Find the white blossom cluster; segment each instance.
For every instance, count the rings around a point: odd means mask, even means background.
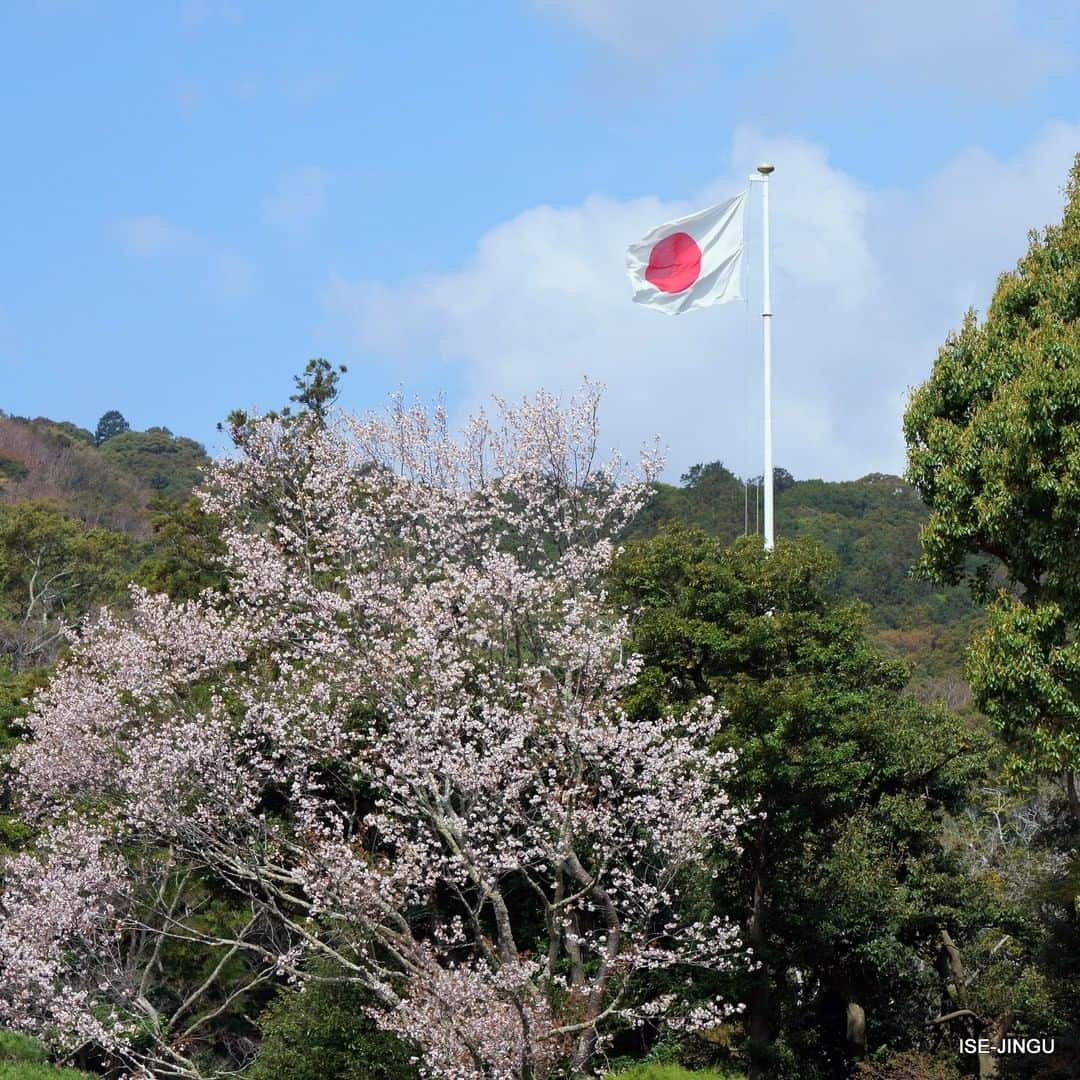
[[[638,478],[625,481],[618,461],[597,461],[597,389],[590,387],[565,409],[545,395],[473,420],[459,439],[449,433],[445,413],[395,401],[387,415],[323,424],[269,419],[255,423],[239,457],[217,463],[201,498],[223,521],[228,587],[180,604],[135,589],[130,620],[104,614],[85,629],[30,717],[31,739],[16,753],[19,804],[48,833],[40,852],[10,864],[2,904],[0,1020],[97,1043],[153,1076],[213,1076],[199,1050],[220,1005],[265,982],[317,977],[329,968],[367,989],[375,1021],[414,1044],[426,1074],[448,1080],[540,1080],[558,1068],[585,1072],[607,1025],[651,1013],[708,1025],[725,1010],[719,1002],[688,1016],[677,1000],[641,1001],[641,971],[743,963],[734,927],[684,913],[683,884],[719,844],[731,844],[742,815],[723,792],[732,755],[715,750],[723,716],[706,700],[690,716],[630,722],[619,705],[641,662],[625,650],[629,621],[612,610],[602,585],[622,529],[641,507],[657,462],[645,454]],[[246,976],[235,988],[210,981],[179,1006],[157,994],[150,966],[170,939],[243,960]],[[191,914],[194,882],[211,883],[250,916],[239,930],[209,930]],[[542,938],[522,938],[524,908]]]

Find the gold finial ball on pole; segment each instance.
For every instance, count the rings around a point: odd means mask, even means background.
[[[770,163],[762,163],[757,166],[757,172],[764,176],[767,176],[773,172],[776,167]]]

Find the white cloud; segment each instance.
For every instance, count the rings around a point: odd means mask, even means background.
[[[870,3],[865,0],[762,0],[753,7],[702,0],[670,0],[661,8],[649,0],[532,0],[539,10],[565,20],[615,53],[629,59],[655,58],[664,70],[674,70],[711,41],[753,30],[760,36],[752,45],[761,56],[754,77],[767,73],[770,82],[788,79],[806,88],[869,73],[878,87],[890,81],[909,93],[945,85],[966,95],[1012,95],[1076,61],[1075,50],[1065,47],[1065,27],[1077,28],[1076,10],[1072,0],[1044,0],[1036,9],[1020,0],[912,0]]]
[[[185,0],[180,9],[180,22],[187,28],[200,27],[215,20],[224,20],[235,23],[240,17],[240,9],[238,4],[232,0]]]
[[[329,175],[319,167],[310,166],[291,171],[281,177],[274,192],[265,199],[263,205],[264,218],[272,226],[295,236],[305,234],[325,212]]]
[[[861,0],[826,0],[816,5],[780,0],[778,4],[795,36],[798,62],[811,79],[847,74],[863,78],[868,76],[907,95],[932,92],[942,88],[967,99],[1006,98],[1013,100],[1051,75],[1074,65],[1076,52],[1064,44],[1069,38],[1061,33],[1063,24],[1076,21],[1070,0],[1044,0],[1037,10],[1020,0],[924,0],[871,4]]]
[[[534,0],[534,5],[540,10],[568,21],[580,30],[620,53],[634,56],[709,35],[744,22],[745,6],[711,0],[669,0],[660,11],[652,0]]]
[[[116,231],[122,245],[129,255],[146,258],[155,258],[194,255],[202,246],[194,234],[155,215],[146,215],[122,220],[117,224]]]
[[[671,319],[631,303],[623,264],[625,247],[651,227],[737,190],[756,161],[767,157],[778,164],[773,183],[776,461],[799,477],[853,478],[871,471],[899,471],[904,461],[899,419],[906,389],[926,379],[940,343],[972,301],[985,308],[997,276],[1024,252],[1027,229],[1060,218],[1062,184],[1080,141],[1080,127],[1050,126],[1018,157],[1003,162],[977,149],[965,151],[914,191],[871,189],[831,166],[822,147],[796,138],[769,138],[748,129],[737,133],[732,151],[733,168],[687,202],[665,203],[651,197],[624,202],[593,196],[579,206],[533,208],[485,233],[461,269],[396,284],[334,277],[327,289],[327,308],[346,327],[356,352],[395,361],[407,375],[430,375],[430,364],[455,364],[464,388],[463,410],[485,402],[493,392],[514,397],[538,388],[569,391],[586,375],[607,383],[603,435],[628,452],[658,431],[669,446],[673,475],[694,462],[720,458],[743,475],[760,472],[760,332],[757,194],[749,222],[751,304],[732,304]]]
[[[253,290],[256,273],[255,263],[246,256],[213,243],[206,238],[156,215],[144,215],[123,219],[115,224],[114,233],[121,249],[134,258],[186,262],[200,269],[206,287],[218,297],[235,298],[249,294]]]
[[[282,90],[286,99],[294,104],[305,106],[312,104],[332,93],[342,82],[342,72],[335,69],[314,69],[293,76],[283,81]]]

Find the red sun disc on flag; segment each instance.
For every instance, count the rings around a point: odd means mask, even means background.
[[[693,285],[699,276],[701,268],[701,251],[693,237],[684,232],[676,232],[663,238],[651,249],[648,266],[644,273],[645,279],[662,292],[671,293],[681,292]]]

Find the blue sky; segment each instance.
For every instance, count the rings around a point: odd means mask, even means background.
[[[672,476],[694,461],[720,458],[744,475],[760,469],[757,300],[670,319],[630,304],[622,250],[651,226],[735,192],[761,155],[774,158],[777,461],[797,475],[843,479],[904,464],[898,425],[906,389],[927,375],[937,346],[970,303],[984,309],[997,274],[1022,254],[1026,231],[1059,216],[1065,171],[1080,146],[1080,20],[1072,3],[989,0],[868,5],[854,0],[763,0],[753,8],[714,0],[509,0],[455,4],[284,3],[277,0],[8,0],[0,9],[5,155],[0,204],[5,257],[0,263],[0,409],[93,424],[105,409],[120,408],[136,428],[160,423],[220,448],[215,424],[231,409],[282,405],[308,356],[349,364],[343,404],[354,411],[381,406],[388,392],[445,393],[458,413],[499,394],[571,388],[588,375],[608,384],[604,436],[625,450],[657,432],[668,445]]]

